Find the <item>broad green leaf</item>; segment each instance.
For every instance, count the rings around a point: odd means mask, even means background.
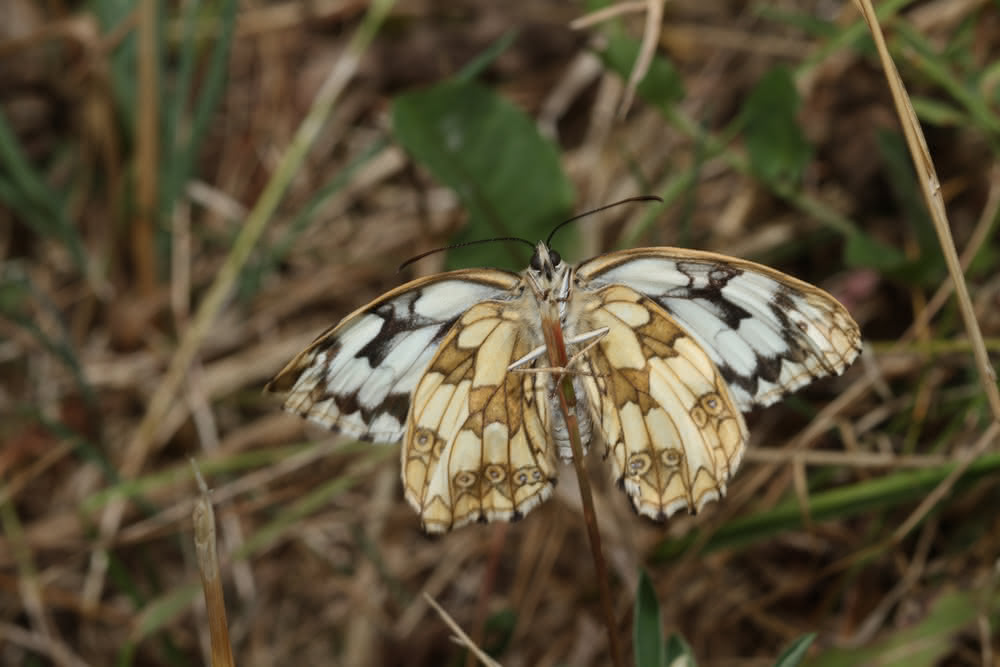
[[[516,236],[533,242],[545,238],[552,227],[569,216],[573,199],[572,187],[562,169],[556,147],[539,134],[532,119],[497,94],[478,83],[451,81],[426,90],[400,96],[393,103],[392,120],[395,136],[415,160],[427,168],[435,178],[455,191],[469,213],[468,225],[453,241],[457,243],[495,237]],[[507,243],[460,248],[449,257],[450,266],[495,266],[517,270],[523,269],[531,250],[518,244]],[[557,239],[560,252],[565,256],[569,255],[571,232]]]
[[[752,172],[759,178],[767,182],[798,182],[812,155],[812,149],[799,126],[796,116],[799,108],[799,99],[791,73],[785,67],[775,67],[761,79],[745,101],[741,115]]]
[[[662,634],[662,623],[660,610],[655,590],[647,573],[643,570],[640,574],[636,597],[634,615],[634,650],[636,667],[662,667],[666,664],[664,646]]]
[[[815,633],[809,633],[799,638],[779,656],[775,663],[775,667],[796,667],[800,664],[806,653],[816,637]]]

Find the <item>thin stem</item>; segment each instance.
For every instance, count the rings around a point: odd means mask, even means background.
[[[624,667],[623,654],[616,630],[617,626],[608,580],[607,564],[604,558],[588,475],[584,464],[583,447],[576,415],[577,402],[571,375],[555,375],[559,388],[560,407],[567,427],[583,508],[583,514],[593,558],[612,660],[614,667]],[[549,318],[543,318],[543,331],[552,367],[566,369],[569,361],[558,318],[554,313],[549,313]]]
[[[159,115],[160,109],[157,28],[157,18],[158,3],[153,0],[146,0],[139,5],[139,93],[138,98],[139,112],[136,131],[137,147],[136,188],[137,214],[132,223],[131,232],[132,249],[135,275],[140,294],[146,298],[156,290],[156,276],[154,242],[154,230],[157,205],[159,146]]]

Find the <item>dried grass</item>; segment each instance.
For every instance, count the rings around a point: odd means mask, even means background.
[[[638,569],[648,568],[661,601],[665,629],[682,632],[702,664],[768,664],[792,638],[818,631],[818,650],[873,645],[921,623],[951,592],[965,592],[977,606],[973,622],[942,637],[946,664],[990,664],[997,654],[998,479],[995,467],[961,478],[960,467],[997,457],[997,436],[977,373],[996,388],[987,363],[1000,347],[998,262],[968,274],[968,310],[983,330],[984,346],[965,340],[945,282],[928,291],[842,264],[837,223],[853,219],[871,236],[912,254],[917,245],[876,159],[876,128],[896,129],[892,99],[876,61],[725,4],[668,3],[659,45],[680,69],[688,92],[672,120],[638,102],[624,121],[614,119],[625,85],[586,53],[594,33],[569,29],[579,8],[561,3],[401,3],[352,71],[336,70],[369,5],[359,2],[255,3],[240,10],[225,96],[176,215],[158,230],[122,216],[121,188],[137,188],[136,203],[148,202],[158,177],[149,142],[132,148],[111,110],[108,53],[150,17],[129,15],[103,35],[89,17],[67,15],[58,3],[5,0],[9,19],[0,36],[0,106],[31,162],[51,164],[47,182],[72,194],[70,215],[90,263],[81,269],[57,237],[40,234],[15,212],[0,208],[0,247],[8,277],[16,270],[34,290],[22,308],[34,326],[0,318],[0,663],[26,664],[32,654],[52,664],[207,664],[209,620],[201,596],[190,513],[199,496],[187,459],[193,456],[212,488],[230,636],[238,664],[456,664],[462,657],[428,595],[476,642],[505,665],[606,664],[607,648],[573,472],[566,467],[555,498],[511,526],[475,526],[429,541],[400,494],[396,450],[343,443],[287,415],[259,390],[280,365],[324,327],[402,280],[394,268],[414,252],[442,244],[463,222],[458,203],[390,145],[383,146],[309,224],[277,271],[264,273],[258,290],[237,291],[263,248],[279,243],[315,191],[387,133],[385,107],[392,95],[451,75],[513,25],[538,38],[519,39],[490,69],[488,81],[557,136],[582,209],[637,193],[637,173],[656,189],[674,182],[683,194],[650,226],[639,214],[614,212],[581,223],[584,249],[597,253],[630,236],[652,246],[690,238],[701,248],[759,257],[830,290],[852,310],[872,345],[849,374],[751,417],[752,448],[726,499],[701,514],[654,525],[634,516],[597,459],[589,465],[622,637],[628,639]],[[706,145],[685,120],[719,131],[763,72],[779,60],[797,66],[803,125],[817,150],[801,192],[787,197],[766,189],[740,166],[738,150],[701,160]],[[935,127],[927,142],[941,178],[940,195],[966,269],[981,247],[995,253],[999,190],[996,140],[970,127]],[[970,59],[996,63],[998,11],[977,2],[930,2],[901,17],[938,46],[964,28]],[[811,489],[835,489],[911,469],[928,473],[925,502],[884,492],[862,508],[819,515]],[[767,514],[790,497],[798,502],[796,525],[726,543],[726,526]],[[346,73],[328,123],[296,135],[328,72]],[[914,95],[939,94],[899,46],[895,54]],[[267,199],[292,144],[305,166],[287,178],[285,199]],[[165,230],[172,236],[173,256],[153,267],[150,238]],[[688,536],[693,540],[680,557],[665,559],[660,544]],[[846,35],[858,14],[846,5],[839,21]],[[416,264],[419,274],[439,269],[439,256]],[[172,19],[167,34],[174,49],[182,26]],[[624,19],[639,38],[644,14]]]

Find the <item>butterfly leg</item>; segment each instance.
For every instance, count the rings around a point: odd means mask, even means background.
[[[546,350],[545,346],[541,346],[524,357],[514,362],[508,367],[508,371],[527,373],[539,373],[568,374],[593,377],[595,374],[585,371],[574,371],[570,370],[576,362],[580,359],[604,338],[609,330],[607,326],[600,329],[567,339],[567,344],[576,344],[587,342],[586,346],[574,354],[568,361],[566,367],[519,368],[524,364],[537,358]]]
[[[542,370],[540,369],[520,369],[520,367],[538,358],[547,353],[547,348],[545,344],[537,347],[527,354],[513,362],[508,366],[508,370]],[[607,335],[608,331],[607,326],[602,328],[573,337],[566,340],[567,345],[574,344],[578,344],[592,340],[597,341]],[[589,346],[580,353],[589,350],[591,346]]]

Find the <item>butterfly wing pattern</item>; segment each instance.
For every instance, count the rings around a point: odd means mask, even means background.
[[[640,248],[599,256],[578,266],[578,277],[594,282],[626,284],[653,299],[684,327],[718,367],[730,389],[737,407],[742,411],[772,404],[783,396],[823,376],[841,374],[860,352],[859,328],[844,307],[827,292],[778,271],[759,264],[713,253],[672,248]]]
[[[340,433],[358,439],[390,443],[399,441],[405,433],[411,395],[441,341],[465,312],[479,302],[507,294],[521,279],[515,274],[491,270],[461,270],[416,280],[391,291],[347,316],[337,325],[324,332],[307,348],[288,363],[266,387],[266,391],[285,394],[284,408]]]
[[[771,403],[817,378],[842,373],[860,352],[860,332],[845,308],[826,292],[768,267],[713,253],[670,248],[647,248],[605,254],[570,268],[544,243],[538,243],[529,268],[519,275],[495,270],[455,271],[409,282],[351,314],[293,359],[267,386],[270,391],[286,394],[285,408],[354,438],[401,443],[403,491],[428,532],[440,533],[473,521],[514,520],[551,496],[559,458],[571,458],[556,392],[556,371],[549,369],[542,328],[548,321],[542,314],[556,312],[569,355],[580,354],[567,370],[580,390],[580,432],[585,445],[598,431],[614,474],[640,514],[661,520],[684,508],[695,511],[725,494],[726,485],[741,461],[748,435],[742,412]]]
[[[523,301],[508,302],[496,301],[477,304],[461,317],[441,345],[415,390],[407,433],[402,445],[402,474],[406,498],[420,513],[426,531],[442,532],[475,520],[510,520],[523,515],[551,494],[556,472],[554,449],[549,444],[549,405],[545,378],[542,374],[509,372],[508,365],[528,354],[540,338],[524,320]]]
[[[607,327],[608,332],[587,358],[587,371],[583,378],[587,398],[610,454],[613,471],[640,514],[662,520],[685,506],[699,511],[704,504],[725,494],[725,484],[740,462],[748,432],[740,411],[736,408],[720,372],[700,346],[655,302],[625,285],[609,285],[583,299],[580,321],[593,328]]]

